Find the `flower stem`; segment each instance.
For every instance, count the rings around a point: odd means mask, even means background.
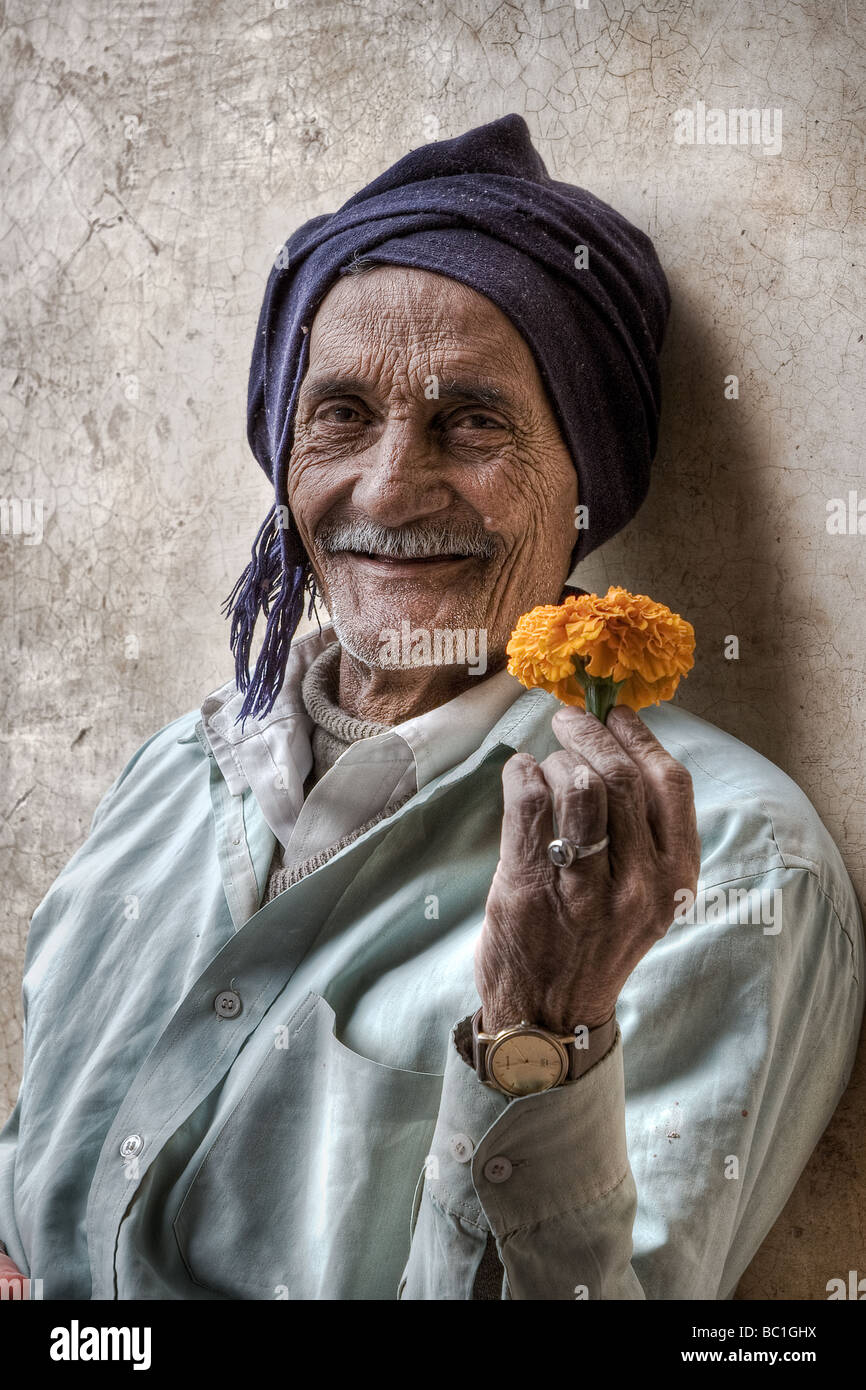
[[[578,657],[574,664],[575,675],[584,689],[585,709],[605,724],[609,711],[616,705],[619,691],[625,681],[615,682],[611,677],[603,678],[588,675]]]

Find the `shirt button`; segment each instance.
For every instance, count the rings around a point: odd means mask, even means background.
[[[143,1137],[139,1134],[130,1134],[124,1138],[120,1146],[120,1153],[122,1157],[127,1158],[134,1157],[141,1153],[144,1146],[144,1142]]]
[[[472,1141],[465,1134],[459,1133],[454,1135],[450,1138],[448,1147],[453,1158],[459,1163],[465,1163],[470,1160],[474,1151],[474,1147]]]
[[[221,1018],[234,1018],[238,1016],[241,1010],[241,998],[235,991],[226,990],[220,992],[214,1000],[214,1008],[217,1015]]]
[[[483,1176],[492,1183],[499,1183],[507,1181],[512,1173],[512,1165],[508,1158],[500,1155],[489,1159],[483,1168]]]

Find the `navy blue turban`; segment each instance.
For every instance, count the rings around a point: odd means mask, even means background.
[[[309,329],[317,306],[349,262],[362,257],[384,264],[424,269],[458,280],[490,299],[513,322],[533,353],[578,475],[578,501],[588,508],[588,527],[577,532],[575,563],[623,527],[645,499],[657,437],[660,408],[659,355],[670,305],[668,285],[650,239],[621,215],[584,189],[551,179],[520,115],[512,114],[459,136],[412,150],[335,211],[306,221],[286,242],[269,276],[252,357],[248,396],[248,438],[255,457],[274,483],[275,503],[255,539],[251,561],[227,600],[238,688],[247,693],[239,718],[269,711],[281,687],[293,635],[302,614],[305,589],[312,605],[316,591],[310,563],[288,510],[287,475],[297,400],[308,360]],[[248,674],[250,649],[259,611],[268,621],[253,677]]]

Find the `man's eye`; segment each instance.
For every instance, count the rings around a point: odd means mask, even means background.
[[[473,430],[482,430],[501,429],[505,428],[502,422],[495,417],[479,412],[472,412],[452,419],[451,424],[457,428]]]
[[[362,418],[359,411],[354,407],[344,404],[321,407],[316,414],[316,420],[331,423],[346,424],[359,422]]]

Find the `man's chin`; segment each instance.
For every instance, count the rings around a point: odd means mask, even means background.
[[[362,625],[342,622],[332,614],[331,622],[342,650],[349,656],[366,666],[376,668],[383,667],[382,656],[382,648],[378,632],[373,633]]]
[[[421,668],[462,667],[471,669],[475,673],[486,666],[488,647],[488,632],[485,626],[465,626],[465,613],[447,615],[401,611],[399,603],[382,616],[382,625],[371,625],[370,614],[331,613],[331,621],[342,649],[351,657],[369,667],[385,671],[414,670]]]

